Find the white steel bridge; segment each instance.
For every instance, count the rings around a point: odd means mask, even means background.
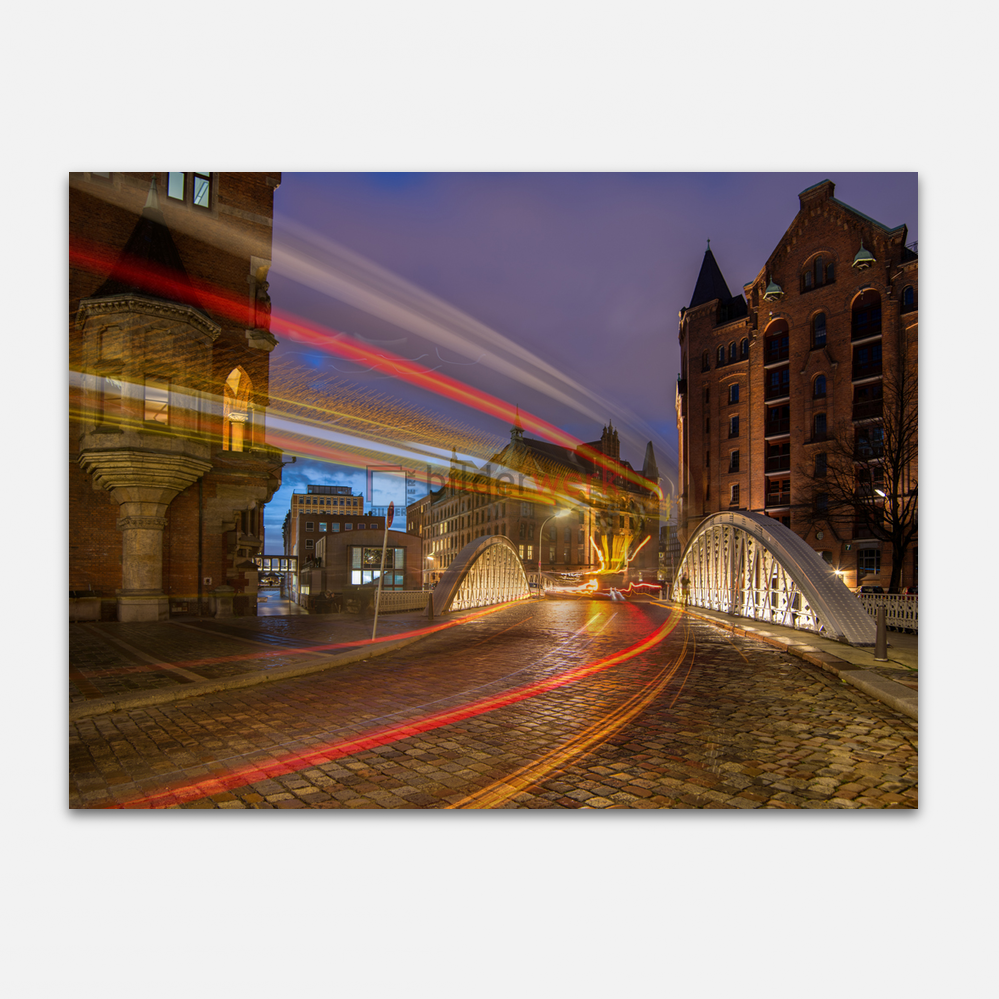
[[[877,625],[854,594],[846,587],[827,563],[802,539],[775,519],[746,511],[713,514],[699,524],[683,552],[674,581],[674,595],[686,592],[688,604],[750,619],[809,631],[854,645],[874,645]]]
[[[451,611],[462,610],[529,598],[530,592],[527,577],[515,547],[504,535],[481,536],[468,543],[445,571],[433,591],[433,610],[435,616]]]

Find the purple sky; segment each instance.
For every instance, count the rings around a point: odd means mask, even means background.
[[[647,440],[653,440],[661,473],[670,477],[677,458],[673,392],[678,369],[677,314],[689,302],[708,239],[732,293],[754,278],[796,214],[798,193],[828,176],[836,183],[835,197],[889,227],[908,225],[908,242],[918,239],[916,173],[467,173],[431,174],[285,173],[275,199],[274,263],[269,276],[274,307],[369,341],[520,406],[581,439],[596,440],[608,418],[621,430],[621,456],[640,468]],[[508,439],[509,424],[351,364],[304,350],[276,329],[280,343],[272,355],[273,366],[289,359],[335,368],[361,384],[485,430],[501,444]],[[302,460],[285,468],[284,485],[266,509],[267,554],[281,552],[280,527],[294,491],[310,481],[361,486],[360,472]],[[422,324],[428,308],[447,318],[433,333]],[[404,501],[403,495],[376,495],[373,502]],[[359,273],[366,291],[355,298]]]

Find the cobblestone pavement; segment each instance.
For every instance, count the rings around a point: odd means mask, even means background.
[[[383,656],[313,675],[81,719],[70,725],[70,806],[76,808],[132,807],[233,808],[916,808],[916,724],[807,662],[754,640],[732,635],[666,607],[650,604],[531,601],[463,624]]]

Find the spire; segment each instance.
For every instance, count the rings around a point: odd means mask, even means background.
[[[204,313],[160,208],[154,174],[145,204],[139,217],[108,277],[90,297],[95,298],[136,294],[191,306]]]
[[[710,248],[710,240],[707,246],[690,304],[689,309],[716,299],[724,303],[728,302],[732,297],[724,278]]]
[[[515,421],[510,433],[511,440],[511,444],[518,445],[522,445],[524,440],[524,430],[522,426],[519,414],[519,404],[516,409]]]

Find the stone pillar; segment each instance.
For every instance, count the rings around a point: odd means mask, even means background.
[[[234,587],[227,585],[222,585],[214,589],[216,607],[214,617],[233,617],[233,598],[236,592]]]
[[[121,505],[124,515],[116,523],[123,536],[122,588],[118,591],[119,621],[167,620],[169,614],[169,601],[162,591],[162,567],[163,533],[167,521],[165,517],[130,511],[128,507],[140,507],[144,504],[126,503]]]

